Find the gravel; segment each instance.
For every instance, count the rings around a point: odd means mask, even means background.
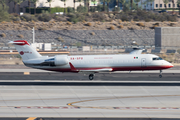
[[[36,42],[41,43],[52,43],[68,45],[75,45],[78,43],[80,43],[84,45],[96,45],[94,46],[109,45],[115,46],[120,45],[118,46],[125,45],[131,45],[133,41],[137,41],[135,42],[139,45],[154,45],[154,34],[155,36],[154,30],[52,30],[54,31],[48,30],[36,30],[35,32],[35,36]],[[4,33],[6,34],[6,38],[0,37],[0,43],[6,43],[9,41],[15,40],[19,40],[21,39],[26,40],[31,43],[32,41],[32,31],[30,30],[0,30],[0,33]],[[64,43],[61,43],[58,39],[58,37],[60,37],[64,39]],[[18,35],[20,35],[20,34],[24,36],[24,38],[19,38]],[[95,34],[93,35],[90,33],[94,32]]]

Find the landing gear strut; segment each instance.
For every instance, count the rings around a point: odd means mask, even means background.
[[[94,76],[95,75],[91,74],[89,76],[89,80],[93,80]]]
[[[160,70],[159,78],[162,78],[162,70]]]

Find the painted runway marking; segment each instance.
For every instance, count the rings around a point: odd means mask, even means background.
[[[116,98],[120,99],[127,98],[139,98],[154,97],[169,97],[176,96],[180,96],[180,95],[155,95],[153,96],[128,96],[122,97],[108,98],[96,99],[86,100],[73,102],[66,104],[69,106],[83,108],[88,108],[103,109],[115,109],[128,110],[130,109],[135,110],[140,109],[155,110],[168,110],[166,109],[170,110],[168,109],[175,110],[180,110],[180,107],[104,107],[88,106],[83,106],[73,105],[75,104],[85,102],[95,101],[102,100],[103,100],[118,99]]]
[[[30,75],[30,72],[24,72],[24,75]]]
[[[38,117],[30,117],[25,120],[34,120]]]
[[[75,109],[88,108],[92,108],[107,109],[114,109],[127,110],[131,110],[129,109],[134,110],[141,109],[145,110],[143,109],[151,110],[149,109],[164,110],[168,110],[166,109],[171,110],[178,110],[176,109],[180,110],[180,108],[178,107],[91,107],[87,106],[75,107],[58,107],[60,106],[53,107],[49,107],[35,106],[17,106],[19,107],[15,107],[13,108],[20,109]]]
[[[79,107],[69,107],[68,105],[68,107],[54,106],[17,106],[13,108],[20,109],[79,109]]]

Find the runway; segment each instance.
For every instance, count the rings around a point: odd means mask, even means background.
[[[62,81],[56,80],[52,81],[46,80],[36,81],[32,80],[24,81],[20,80],[16,81],[5,80],[1,80],[0,83],[0,116],[3,117],[43,117],[75,117],[82,118],[80,117],[115,118],[176,118],[180,118],[180,82],[178,81],[166,82],[168,81],[136,81],[138,82],[132,81],[91,81],[74,81],[74,83],[71,81]],[[11,83],[10,85],[3,84],[5,81]],[[42,83],[36,85],[33,83]],[[63,85],[60,83],[67,83]],[[24,85],[20,84],[24,82]]]
[[[105,119],[109,120],[113,118],[116,120],[122,119],[135,120],[147,119],[148,120],[164,119],[169,120],[174,118],[179,119],[180,117],[180,73],[179,69],[163,71],[163,77],[159,79],[159,71],[132,71],[130,74],[128,71],[111,73],[101,73],[95,74],[94,80],[90,81],[88,78],[88,74],[66,73],[51,72],[31,69],[17,69],[19,70],[11,69],[1,69],[0,76],[0,120],[8,120],[7,116],[14,119],[18,118],[24,120],[28,119],[35,120],[49,120],[61,118],[71,120],[85,120],[90,118],[100,120]]]
[[[90,81],[88,77],[89,74],[70,73],[66,73],[50,72],[0,72],[0,80],[20,80],[24,81],[29,80],[51,80],[68,81]],[[140,72],[136,72],[128,73],[129,72],[123,73],[99,73],[95,74],[93,82],[94,81],[180,81],[180,73],[173,72],[167,73],[164,72],[162,78],[159,78],[159,73]]]

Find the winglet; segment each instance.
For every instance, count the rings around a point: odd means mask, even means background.
[[[73,71],[78,71],[72,64],[70,61],[69,64],[72,72]]]

